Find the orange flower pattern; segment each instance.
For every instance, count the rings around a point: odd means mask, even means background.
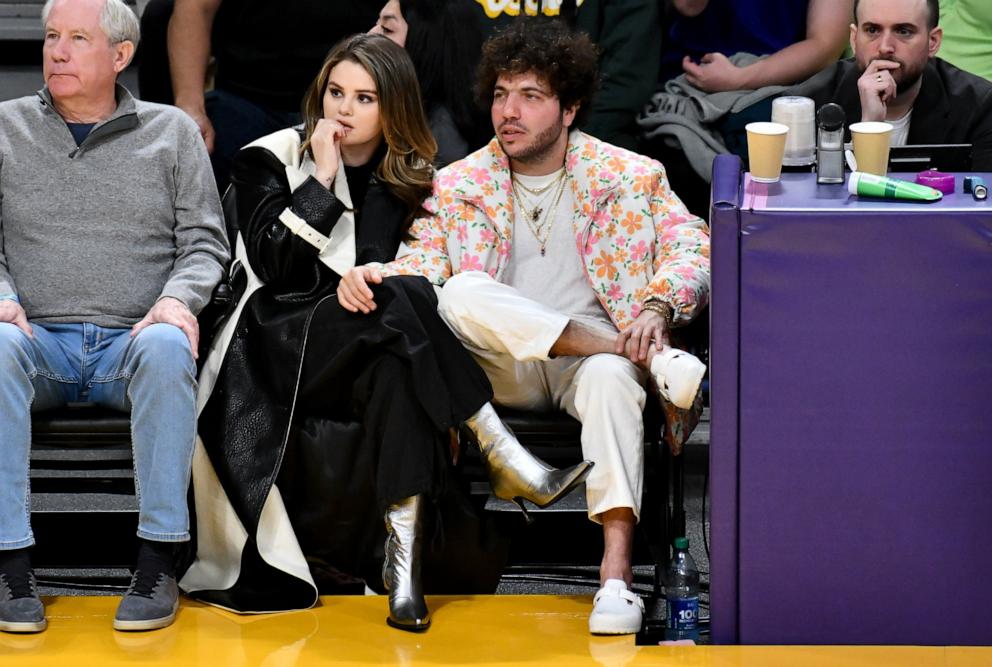
[[[647,297],[658,298],[672,305],[677,322],[688,322],[707,302],[709,290],[709,231],[705,222],[689,213],[669,187],[663,166],[654,160],[605,143],[575,130],[570,136],[565,168],[571,178],[575,208],[573,227],[590,285],[618,328],[629,327]],[[488,146],[438,172],[433,194],[423,205],[429,214],[415,220],[410,231],[412,238],[401,250],[397,259],[382,267],[385,275],[422,274],[438,286],[456,272],[483,269],[498,280],[512,251],[513,195],[508,161],[495,138]]]

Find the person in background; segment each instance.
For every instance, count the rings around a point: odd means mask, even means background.
[[[661,44],[658,38],[660,27],[658,0],[523,0],[508,2],[504,0],[477,0],[476,14],[486,37],[491,36],[520,16],[533,17],[558,17],[571,27],[587,34],[595,46],[598,59],[601,86],[587,107],[582,130],[602,140],[630,150],[639,148],[639,131],[634,120],[653,92],[657,81]]]
[[[139,98],[145,101],[172,105],[174,101],[171,76],[169,68],[167,38],[169,21],[173,12],[174,0],[149,0],[140,14],[141,43],[137,49],[135,61]]]
[[[853,0],[671,0],[671,25],[663,40],[661,82],[684,73],[690,85],[707,92],[752,90],[772,85],[790,85],[804,80],[836,60],[845,51],[848,25]],[[728,57],[737,53],[747,53],[764,57],[744,67],[736,66]]]
[[[300,122],[300,104],[313,72],[318,70],[329,48],[344,36],[364,31],[375,20],[377,9],[373,3],[356,0],[286,0],[279,2],[260,0],[176,0],[168,27],[168,59],[175,104],[196,121],[210,155],[219,192],[226,190],[232,157],[242,147],[257,138]],[[211,55],[215,63],[212,91],[206,92]]]
[[[854,22],[850,27],[850,41],[855,57],[838,62],[788,92],[809,97],[819,106],[829,102],[838,103],[845,109],[847,125],[860,121],[886,121],[893,125],[891,145],[948,144],[972,144],[972,170],[992,172],[992,82],[959,69],[936,56],[942,44],[942,31],[937,22],[940,12],[938,0],[855,0]]]
[[[483,146],[489,139],[486,121],[467,91],[471,89],[483,39],[477,23],[472,0],[391,0],[384,5],[374,26],[369,32],[384,35],[407,50],[415,67],[430,127],[438,146],[435,165],[440,168]]]
[[[207,303],[229,257],[220,204],[204,147],[194,122],[175,108],[135,100],[115,79],[130,61],[140,37],[138,19],[121,0],[49,0],[42,9],[44,86],[37,95],[0,103],[0,403],[0,631],[40,632],[47,624],[28,555],[34,540],[30,524],[28,476],[32,413],[83,400],[130,413],[138,513],[138,553],[133,578],[115,613],[113,628],[129,631],[152,630],[172,624],[178,609],[174,546],[190,540],[187,492],[196,428],[196,356],[200,334],[196,315]]]
[[[362,33],[343,40],[329,54],[304,99],[304,129],[288,128],[257,140],[237,153],[231,178],[239,235],[238,259],[249,273],[249,285],[220,339],[228,343],[213,350],[201,383],[200,435],[210,459],[200,457],[194,471],[198,533],[198,557],[180,583],[202,600],[242,611],[268,611],[312,606],[317,592],[307,564],[320,561],[343,573],[368,578],[373,551],[385,528],[385,560],[380,577],[389,594],[387,623],[402,630],[423,631],[431,624],[420,581],[427,518],[442,491],[450,462],[448,429],[464,424],[476,434],[497,495],[551,504],[584,479],[588,462],[560,472],[545,466],[526,451],[499,420],[489,402],[493,391],[484,373],[438,316],[435,290],[422,276],[389,279],[375,289],[380,308],[367,317],[342,309],[334,295],[341,276],[356,263],[390,261],[431,191],[435,145],[427,125],[412,63],[404,49],[382,36]],[[247,532],[251,538],[235,545],[228,537]]]

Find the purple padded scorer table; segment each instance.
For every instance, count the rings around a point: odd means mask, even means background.
[[[714,165],[712,212],[713,268],[711,316],[711,629],[714,643],[775,644],[992,644],[992,324],[992,204],[959,192],[931,204],[862,199],[848,195],[844,185],[817,186],[814,174],[784,174],[779,184],[758,185],[741,173],[739,159],[722,155]]]

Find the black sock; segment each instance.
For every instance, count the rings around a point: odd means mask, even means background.
[[[6,550],[0,551],[0,573],[8,588],[11,599],[16,599],[36,596],[37,592],[31,576],[32,572],[28,547],[23,549]]]
[[[163,572],[170,576],[175,576],[175,549],[176,543],[155,541],[139,538],[139,547],[136,568],[153,572]]]
[[[29,554],[30,550],[29,546],[21,549],[5,550],[0,551],[0,572],[12,572],[14,571],[25,572],[31,569],[30,556]]]

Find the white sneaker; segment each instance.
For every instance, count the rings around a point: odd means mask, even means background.
[[[695,356],[682,350],[666,346],[662,351],[654,356],[651,362],[650,370],[657,384],[659,391],[664,398],[679,408],[686,409],[691,407],[698,392],[701,381],[706,371],[706,366]]]
[[[594,597],[594,606],[589,619],[589,626],[591,634],[617,635],[637,633],[641,628],[644,606],[640,597],[628,589],[624,581],[619,579],[608,579],[598,591]]]

